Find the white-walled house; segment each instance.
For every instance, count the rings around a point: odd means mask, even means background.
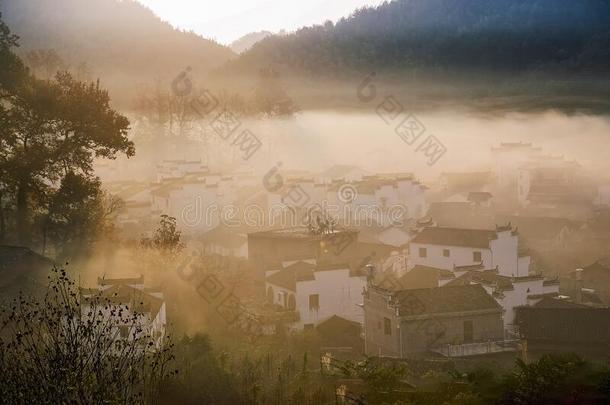
[[[366,277],[363,271],[356,271],[351,269],[346,265],[317,265],[314,260],[292,262],[279,269],[266,272],[266,292],[268,301],[288,311],[295,311],[298,315],[298,320],[290,326],[296,329],[307,329],[312,328],[335,315],[354,322],[363,323],[362,299],[362,292],[366,284]]]
[[[351,226],[364,226],[379,225],[388,226],[409,219],[418,219],[424,216],[427,210],[426,193],[427,187],[414,179],[412,175],[404,174],[389,175],[385,174],[364,176],[362,181],[352,182],[335,182],[328,187],[326,200],[330,206],[337,207],[337,213],[351,218]]]
[[[495,175],[498,187],[509,192],[510,195],[515,195],[517,188],[517,182],[519,175],[519,167],[523,164],[531,160],[542,153],[542,148],[533,146],[532,143],[516,142],[508,142],[492,148],[492,154],[495,165]]]
[[[222,178],[213,174],[202,177],[190,176],[175,180],[166,180],[151,192],[152,200],[152,210],[156,213],[166,214],[176,218],[178,225],[185,234],[199,233],[213,229],[219,224],[223,208],[233,204],[237,199],[236,188],[232,186],[232,181],[230,177]],[[235,217],[235,221],[240,219]]]
[[[518,233],[510,225],[498,227],[494,230],[468,229],[454,228],[432,226],[423,228],[411,241],[409,245],[410,261],[409,266],[421,265],[448,270],[452,270],[457,266],[475,265],[480,264],[486,269],[497,268],[500,275],[511,277],[529,276],[530,257],[519,255]]]
[[[513,337],[515,333],[515,308],[520,306],[533,305],[546,296],[556,296],[559,292],[559,280],[545,280],[545,278],[539,275],[516,277],[510,277],[499,275],[496,269],[485,269],[481,267],[463,272],[464,268],[456,267],[455,274],[461,273],[461,275],[445,285],[449,286],[475,284],[481,284],[488,293],[493,296],[498,303],[502,306],[504,312],[503,315],[504,327],[508,337]]]
[[[88,303],[93,297],[98,297],[104,300],[108,300],[112,303],[105,310],[109,319],[119,321],[118,317],[109,314],[119,307],[127,309],[122,318],[130,321],[121,325],[116,325],[116,339],[133,339],[134,334],[141,336],[145,334],[153,339],[154,348],[161,347],[165,335],[167,322],[166,315],[166,307],[163,293],[159,290],[146,288],[144,284],[144,278],[142,276],[135,278],[107,279],[98,277],[98,284],[96,288],[80,290],[83,300],[82,313],[86,315],[90,311]],[[132,314],[137,314],[137,324],[133,323]],[[141,327],[141,334],[135,331]]]
[[[201,160],[195,160],[191,161],[185,160],[164,160],[157,165],[157,182],[161,182],[170,179],[178,179],[188,175],[199,175],[208,173],[208,167],[202,164]]]
[[[599,206],[610,206],[610,184],[604,184],[597,187],[597,194],[595,198],[594,203]]]

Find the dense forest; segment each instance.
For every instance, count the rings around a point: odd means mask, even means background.
[[[376,8],[364,8],[334,24],[330,21],[322,25],[304,28],[289,36],[274,36],[263,40],[242,56],[236,63],[241,69],[275,63],[300,72],[339,76],[345,71],[396,70],[424,68],[444,72],[453,70],[488,69],[498,72],[550,71],[565,72],[609,72],[610,48],[610,3],[602,0],[398,0],[386,3]]]
[[[242,99],[251,98],[263,71],[275,71],[282,77],[288,94],[301,108],[362,108],[354,99],[353,90],[366,74],[376,71],[378,84],[404,99],[416,98],[420,106],[459,101],[475,108],[503,109],[508,106],[527,111],[551,108],[566,111],[605,111],[609,109],[607,93],[595,80],[606,81],[610,56],[610,3],[602,0],[571,1],[567,0],[398,0],[373,8],[363,8],[337,22],[303,28],[292,34],[271,35],[259,40],[268,33],[251,33],[234,44],[234,51],[193,33],[177,30],[134,0],[93,0],[86,2],[71,0],[3,0],[0,8],[9,27],[21,38],[18,53],[38,77],[50,78],[59,70],[69,70],[76,79],[87,81],[99,78],[102,86],[108,90],[115,106],[123,111],[140,110],[142,97],[169,90],[172,79],[189,66],[193,82],[218,93],[227,93]],[[255,43],[253,47],[239,55],[235,54]]]

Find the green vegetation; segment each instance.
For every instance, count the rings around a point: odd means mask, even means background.
[[[89,0],[85,2],[80,0],[5,0],[0,3],[0,9],[7,24],[19,37],[25,55],[32,51],[45,53],[53,48],[66,67],[75,74],[81,64],[85,63],[93,77],[101,78],[103,86],[111,91],[114,102],[127,106],[132,100],[137,86],[154,82],[160,79],[170,81],[183,69],[190,65],[199,75],[223,64],[235,55],[230,49],[193,33],[175,29],[136,0]]]
[[[66,72],[57,73],[54,79],[43,80],[33,76],[12,50],[16,45],[16,38],[10,35],[7,27],[2,22],[0,50],[2,58],[0,86],[0,243],[13,243],[38,248],[44,253],[49,244],[53,247],[57,256],[62,257],[88,247],[106,226],[105,221],[118,207],[117,202],[102,192],[100,183],[93,173],[93,159],[99,157],[113,159],[119,154],[133,156],[135,152],[134,144],[127,138],[129,120],[111,108],[109,94],[96,83],[79,82]]]
[[[161,382],[173,373],[168,364],[172,358],[171,345],[167,340],[157,345],[156,337],[143,327],[146,321],[142,313],[125,305],[114,304],[112,299],[97,293],[85,298],[64,270],[53,270],[45,297],[41,300],[21,296],[0,312],[0,397],[2,403],[45,404],[70,403],[92,404],[111,403],[151,403],[157,397]],[[121,328],[125,328],[127,333],[121,334]]]
[[[338,22],[304,28],[291,35],[270,37],[263,40],[239,58],[237,64],[245,66],[266,66],[277,63],[298,71],[318,75],[339,77],[345,72],[424,70],[446,73],[464,70],[510,72],[541,71],[549,73],[558,72],[591,72],[606,73],[610,44],[610,4],[602,0],[571,1],[567,0],[396,0],[377,7],[360,9],[351,16]]]

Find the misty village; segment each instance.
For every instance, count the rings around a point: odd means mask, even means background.
[[[408,0],[282,1],[0,0],[0,404],[250,404],[255,405],[410,404],[608,404],[610,395],[610,3],[600,0]]]

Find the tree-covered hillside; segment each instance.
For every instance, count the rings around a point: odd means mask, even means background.
[[[116,97],[119,92],[132,89],[136,83],[151,83],[157,79],[170,80],[188,66],[198,73],[204,73],[223,64],[235,54],[230,49],[193,33],[180,31],[163,21],[150,10],[134,0],[1,0],[0,11],[11,31],[19,36],[20,53],[28,63],[27,52],[53,50],[59,57],[64,66],[75,72],[80,69],[86,70],[90,79],[101,78],[103,85],[110,89],[112,95]]]
[[[610,73],[610,2],[603,0],[396,0],[374,8],[362,9],[336,23],[328,22],[324,25],[304,28],[291,35],[270,37],[257,44],[237,61],[236,67],[246,70],[274,63],[302,72],[319,74],[338,75],[346,71],[381,70],[398,70],[409,68],[476,70],[514,71],[601,72]]]

